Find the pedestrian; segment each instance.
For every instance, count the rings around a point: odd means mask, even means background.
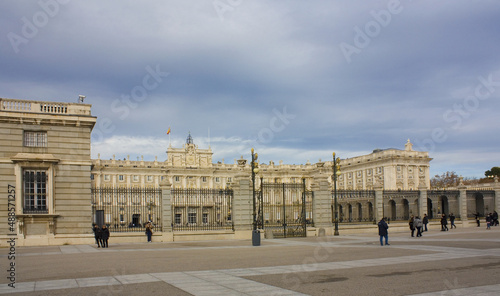
[[[455,217],[453,213],[452,212],[449,216],[450,222],[450,227],[451,229],[455,228],[456,230],[456,226],[454,222],[455,221]]]
[[[101,240],[101,244],[102,248],[108,248],[108,240],[110,236],[110,234],[109,230],[105,224],[102,227]]]
[[[449,230],[447,224],[447,219],[445,214],[442,214],[441,223],[441,229],[442,227],[441,231],[447,231]]]
[[[153,227],[151,223],[152,222],[148,222],[146,225],[146,230],[145,232],[147,236],[147,241],[148,243],[152,242],[151,238],[152,238],[153,231]]]
[[[488,214],[486,218],[487,229],[489,229],[487,230],[491,229],[491,226],[490,228],[492,220],[492,215],[490,214]]]
[[[477,225],[477,227],[480,227],[480,216],[479,212],[476,212],[475,217]]]
[[[415,226],[414,225],[414,216],[412,215],[409,220],[409,227],[411,231],[411,237],[414,237]]]
[[[428,214],[424,214],[423,221],[424,229],[425,227],[424,231],[428,231],[427,225],[429,222],[427,215]]]
[[[494,210],[492,217],[492,225],[494,226],[498,226],[499,224],[498,217],[498,213],[495,211]]]
[[[380,243],[382,247],[383,245],[383,240],[385,237],[385,245],[390,245],[388,242],[388,225],[385,220],[387,218],[383,217],[378,223],[378,227],[380,239]]]
[[[421,219],[417,216],[418,217],[415,217],[414,221],[414,225],[417,230],[417,235],[415,236],[420,237],[422,236],[422,229],[423,223]]]
[[[93,232],[94,232],[95,241],[96,243],[98,248],[100,248],[100,245],[102,233],[101,228],[96,224],[94,224]]]

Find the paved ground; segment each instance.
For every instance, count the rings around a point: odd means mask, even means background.
[[[8,265],[13,261],[8,259],[8,249],[0,249],[0,260],[3,274],[0,278],[0,294],[15,293],[19,295],[215,295],[382,295],[500,295],[500,227],[493,227],[491,231],[481,228],[454,229],[446,232],[431,230],[421,238],[411,238],[407,232],[389,233],[390,246],[380,246],[375,228],[373,235],[343,235],[333,237],[263,240],[261,246],[251,247],[251,241],[218,241],[126,244],[114,245],[111,239],[109,249],[99,249],[92,245],[83,245],[52,247],[17,247],[16,252],[15,289],[8,286]]]

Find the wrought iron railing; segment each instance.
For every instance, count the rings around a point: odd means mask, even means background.
[[[219,230],[234,230],[234,225],[232,217],[233,211],[232,207],[233,203],[233,191],[230,189],[171,189],[172,199],[172,227],[173,231],[196,231]]]
[[[92,194],[92,204],[93,222],[100,225],[106,224],[111,232],[143,232],[146,223],[150,221],[159,232],[162,228],[162,193],[161,189],[144,188],[95,188],[91,190]]]

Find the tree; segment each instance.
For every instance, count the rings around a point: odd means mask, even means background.
[[[500,177],[500,167],[492,167],[491,170],[489,170],[485,171],[485,176],[487,177],[491,176],[495,176]]]
[[[453,170],[452,172],[446,171],[448,172],[441,174],[443,175],[435,175],[430,181],[431,188],[441,188],[454,187],[458,186],[459,182],[459,177]]]

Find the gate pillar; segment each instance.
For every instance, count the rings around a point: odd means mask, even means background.
[[[313,204],[313,218],[315,227],[318,229],[318,234],[324,231],[326,235],[333,235],[332,222],[332,213],[331,209],[332,203],[332,194],[331,187],[328,181],[328,176],[316,176],[312,185],[312,189],[314,193]]]
[[[375,189],[375,195],[374,214],[376,222],[380,221],[384,216],[384,206],[383,195],[383,191],[382,187],[378,187],[376,188]]]
[[[421,219],[423,218],[424,214],[428,214],[426,215],[429,216],[427,204],[427,189],[425,185],[421,183],[421,184],[419,187],[419,200],[418,198],[419,215]]]
[[[252,237],[253,215],[253,200],[252,185],[248,175],[238,175],[234,177],[234,182],[232,186],[234,194],[233,205],[233,209],[232,218],[234,223],[235,237],[237,239],[249,239]]]
[[[498,177],[495,177],[494,180],[494,208],[497,213],[500,213],[500,184],[498,181]]]
[[[173,238],[172,223],[173,223],[172,218],[171,184],[168,182],[168,178],[165,177],[163,181],[160,182],[160,185],[162,197],[162,222],[163,226],[162,233],[162,241],[165,242],[172,241],[175,239]]]
[[[459,192],[459,197],[458,195],[459,203],[460,219],[462,222],[462,226],[467,228],[468,224],[468,220],[467,199],[467,193],[466,186],[462,183],[458,186]]]

